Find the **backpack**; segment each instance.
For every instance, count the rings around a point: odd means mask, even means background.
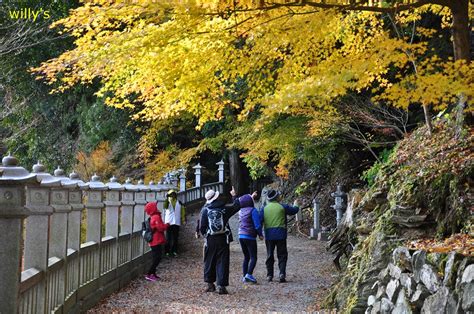
[[[213,208],[207,208],[208,222],[208,234],[211,235],[225,234],[226,232],[226,227],[224,223],[224,214],[222,210],[223,209]]]
[[[151,242],[153,239],[153,231],[151,228],[150,223],[150,219],[152,218],[149,218],[142,222],[142,235],[143,239],[147,242]]]

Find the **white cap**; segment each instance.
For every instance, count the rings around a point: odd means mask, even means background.
[[[212,190],[207,191],[205,195],[206,200],[206,204],[210,204],[211,203],[219,197],[219,192],[211,189]]]

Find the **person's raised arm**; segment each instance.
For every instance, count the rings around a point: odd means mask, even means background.
[[[294,215],[299,211],[299,207],[297,206],[291,206],[287,204],[281,204],[284,208],[287,215]]]
[[[239,211],[240,209],[240,203],[234,188],[233,186],[232,189],[230,192],[231,196],[232,196],[233,202],[231,205],[225,205],[225,208],[226,214],[228,217],[229,218]]]

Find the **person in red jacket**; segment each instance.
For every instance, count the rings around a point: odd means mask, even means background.
[[[160,278],[156,274],[156,269],[158,265],[161,260],[162,252],[162,245],[166,243],[165,232],[169,225],[164,223],[161,216],[161,212],[158,210],[156,202],[150,202],[145,205],[145,209],[146,213],[150,216],[150,226],[153,231],[153,238],[149,245],[151,249],[152,255],[152,264],[150,268],[145,276],[145,279],[151,281],[156,281]]]

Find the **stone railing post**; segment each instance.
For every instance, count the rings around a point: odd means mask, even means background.
[[[80,272],[79,253],[81,245],[81,230],[82,214],[84,209],[83,198],[83,190],[87,190],[88,186],[80,179],[77,173],[73,172],[69,175],[69,179],[79,187],[70,191],[69,192],[69,202],[71,206],[71,211],[68,215],[68,234],[67,238],[68,256],[68,261],[66,289],[66,298],[63,308],[63,312],[67,313],[76,303],[77,290],[79,289],[80,277]]]
[[[146,193],[146,201],[149,202],[156,202],[157,200],[157,193],[159,189],[157,185],[152,181],[150,181],[148,185],[150,191]]]
[[[179,178],[180,182],[179,187],[179,191],[185,191],[186,189],[186,177],[185,172],[181,172]]]
[[[124,191],[122,191],[122,198],[121,196],[122,202],[121,223],[121,227],[120,234],[131,234],[133,230],[133,209],[135,205],[134,197],[134,193],[138,188],[132,183],[129,177],[124,184]]]
[[[177,188],[178,186],[178,174],[177,172],[173,172],[169,175],[171,175],[171,180],[170,178],[171,184],[172,185]]]
[[[96,175],[91,177],[91,181],[87,183],[89,189],[87,192],[87,201],[86,205],[87,213],[86,241],[92,241],[97,243],[101,243],[102,233],[101,235],[102,214],[102,210],[104,205],[103,200],[103,191],[107,189],[104,183],[100,182],[100,177]]]
[[[200,187],[201,185],[201,171],[203,167],[198,163],[198,164],[193,167],[194,170],[195,168],[195,187]]]
[[[60,187],[52,187],[51,198],[51,202],[54,212],[51,218],[50,229],[51,236],[49,240],[50,249],[49,250],[49,257],[55,257],[66,261],[67,255],[68,218],[68,216],[72,209],[71,205],[69,203],[69,190],[77,187],[77,183],[72,182],[69,178],[65,177],[63,170],[58,167],[54,172],[54,177],[62,182]],[[56,278],[57,282],[54,284],[56,289],[56,294],[54,298],[56,304],[50,304],[54,307],[64,303],[65,297],[65,288],[66,277],[65,266],[59,270]]]
[[[216,163],[217,166],[218,164],[218,182],[224,183],[224,161],[222,160]]]
[[[21,248],[23,229],[23,219],[30,213],[25,207],[25,184],[37,184],[36,174],[30,174],[26,169],[17,166],[18,162],[13,156],[7,156],[2,159],[2,166],[0,166],[0,238],[1,242],[0,249],[0,297],[1,311],[5,313],[18,313],[18,305],[20,274],[21,270],[20,266],[22,253]]]
[[[81,230],[82,212],[84,209],[82,190],[87,190],[89,187],[80,179],[78,173],[72,172],[69,176],[71,182],[77,183],[78,189],[69,192],[69,201],[72,210],[69,214],[68,221],[68,248],[73,249],[71,250],[79,251],[81,242]]]
[[[146,195],[150,190],[150,188],[144,184],[143,180],[139,180],[137,186],[138,190],[135,194],[134,222],[133,227],[133,232],[141,231],[142,227],[142,223],[145,219],[145,211],[144,209],[147,202],[146,199]],[[144,248],[143,246],[144,242],[141,238],[137,239],[140,241],[139,250],[137,253],[140,257],[144,252]]]
[[[90,265],[91,269],[89,274],[92,278],[90,279],[96,279],[100,277],[101,267],[101,256],[100,245],[102,238],[102,211],[104,207],[103,198],[103,192],[108,188],[100,181],[100,177],[95,174],[91,177],[91,181],[87,183],[88,187],[85,207],[87,211],[86,234],[86,241],[98,244],[98,248],[92,254],[92,261]]]
[[[131,237],[133,229],[133,210],[135,205],[134,196],[134,192],[137,188],[132,182],[130,178],[128,178],[123,186],[125,188],[121,192],[122,207],[121,212],[120,223],[119,246],[118,266],[123,265],[130,261],[132,259],[131,252],[132,254],[131,248],[132,250],[131,242],[132,238]],[[125,270],[123,271],[127,274],[123,274],[123,282],[127,282],[131,279],[131,275],[129,269],[129,265],[127,265]]]
[[[106,214],[105,235],[113,237],[118,239],[119,231],[119,207],[121,206],[120,197],[120,191],[124,190],[124,188],[121,184],[117,182],[117,177],[116,179],[114,175],[106,185],[108,187],[108,191],[106,191],[106,198],[105,202]]]
[[[24,254],[24,270],[34,268],[47,274],[48,270],[49,244],[52,234],[50,230],[51,217],[53,213],[53,208],[51,204],[51,188],[60,186],[60,180],[51,176],[50,174],[45,172],[45,167],[38,162],[34,165],[32,170],[40,182],[39,186],[28,185],[26,195],[26,207],[30,210],[31,214],[26,220],[26,230]],[[38,301],[36,304],[36,311],[44,314],[47,310],[46,298],[47,290],[46,280],[42,280],[38,285]]]

